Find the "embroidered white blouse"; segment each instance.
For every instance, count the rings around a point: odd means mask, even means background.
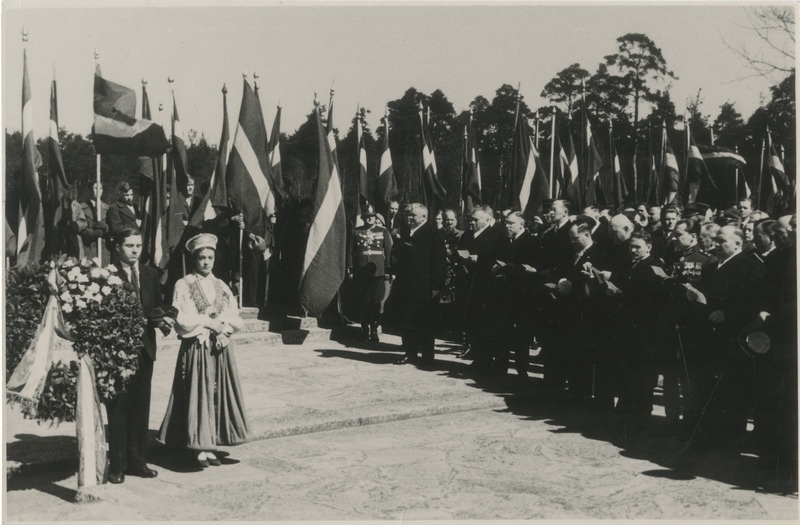
[[[238,331],[243,325],[243,321],[240,317],[236,300],[228,286],[211,274],[205,277],[198,274],[189,274],[177,281],[175,286],[173,298],[173,305],[178,311],[175,326],[176,331],[180,338],[187,339],[196,337],[201,343],[209,341],[210,329],[205,326],[211,319],[209,315],[199,311],[198,306],[190,294],[190,284],[197,282],[209,304],[213,306],[217,297],[217,288],[214,281],[218,281],[219,287],[225,295],[222,301],[223,309],[216,318],[223,323],[232,327],[234,332]]]

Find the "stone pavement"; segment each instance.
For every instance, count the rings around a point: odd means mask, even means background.
[[[538,380],[477,383],[466,376],[466,362],[456,358],[453,346],[440,343],[436,371],[389,364],[400,356],[398,337],[383,336],[383,343],[363,348],[343,344],[350,332],[337,342],[315,339],[300,345],[249,343],[235,348],[254,440],[238,447],[228,447],[224,466],[196,469],[185,453],[153,445],[150,462],[160,473],[155,481],[128,477],[124,484],[98,487],[99,502],[72,504],[76,486],[74,425],[37,426],[6,407],[7,479],[4,517],[12,521],[57,520],[111,520],[529,519],[653,518],[798,519],[797,493],[784,494],[770,472],[757,469],[754,457],[691,452],[664,433],[658,417],[651,431],[643,431],[564,401],[546,399]],[[156,433],[168,401],[177,348],[169,344],[160,350],[155,369],[150,429]]]

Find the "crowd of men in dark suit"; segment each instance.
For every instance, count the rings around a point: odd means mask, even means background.
[[[399,326],[406,355],[400,362],[416,361],[423,369],[433,364],[433,334],[449,336],[463,343],[472,374],[478,378],[506,377],[512,362],[521,384],[528,378],[530,349],[539,347],[545,387],[561,397],[615,414],[642,428],[650,425],[655,392],[660,380],[666,417],[677,435],[699,449],[741,450],[746,436],[764,461],[779,463],[791,473],[797,468],[797,360],[795,215],[771,219],[744,198],[737,207],[717,212],[700,203],[678,206],[607,209],[587,208],[577,215],[565,200],[547,201],[544,212],[528,222],[521,213],[508,210],[497,213],[487,206],[476,207],[466,216],[467,231],[457,230],[457,213],[445,209],[430,221],[420,222],[427,209],[416,203],[400,210],[407,218],[392,230],[391,272],[397,277],[386,305],[384,324]],[[749,418],[754,422],[753,433],[746,433]]]
[[[482,205],[464,214],[465,231],[458,229],[459,215],[448,208],[431,217],[423,204],[390,202],[384,219],[369,205],[351,236],[348,269],[355,301],[363,303],[360,316],[364,341],[378,342],[378,323],[401,332],[404,354],[400,362],[433,368],[435,356],[434,337],[446,336],[462,344],[473,375],[480,378],[506,377],[512,362],[519,382],[530,376],[530,349],[538,349],[544,384],[551,392],[599,410],[612,411],[640,426],[650,424],[655,390],[660,382],[665,413],[675,432],[699,448],[740,449],[746,435],[752,436],[761,457],[797,469],[796,216],[772,218],[754,208],[750,199],[742,199],[735,208],[714,211],[704,204],[573,210],[566,200],[547,201],[541,214],[530,218],[511,210],[496,211]],[[294,211],[269,222],[266,237],[250,236],[245,244],[253,265],[274,283],[265,290],[258,275],[246,276],[243,290],[262,290],[252,301],[262,308],[278,302],[299,312],[295,294],[310,218],[310,203],[300,203]],[[124,226],[142,224],[129,187],[121,187],[120,199],[103,212],[106,221],[95,221],[95,203],[83,204],[81,239],[87,254],[96,239]],[[225,239],[242,226],[230,216],[219,239]],[[754,431],[747,435],[748,418],[753,420]],[[187,218],[194,210],[187,196]]]

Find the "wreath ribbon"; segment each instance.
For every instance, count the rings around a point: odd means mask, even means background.
[[[30,410],[30,414],[35,414],[49,371],[53,363],[55,351],[59,338],[69,342],[73,339],[64,321],[63,314],[57,297],[58,289],[56,269],[52,269],[47,279],[51,294],[46,305],[42,320],[34,337],[7,382],[6,392],[11,401],[26,405]],[[79,451],[78,490],[77,499],[82,498],[82,488],[105,483],[106,478],[107,448],[100,401],[96,388],[94,368],[87,354],[80,358],[72,352],[79,365],[79,374],[77,384],[76,429]]]

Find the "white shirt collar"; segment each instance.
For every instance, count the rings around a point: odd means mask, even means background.
[[[722,261],[720,261],[717,267],[718,268],[722,267],[723,265],[729,261],[734,257],[743,252],[740,251],[735,253],[734,254]]]
[[[480,229],[474,232],[473,237],[474,238],[476,238],[482,233],[490,227],[490,226],[488,223],[487,225]]]

